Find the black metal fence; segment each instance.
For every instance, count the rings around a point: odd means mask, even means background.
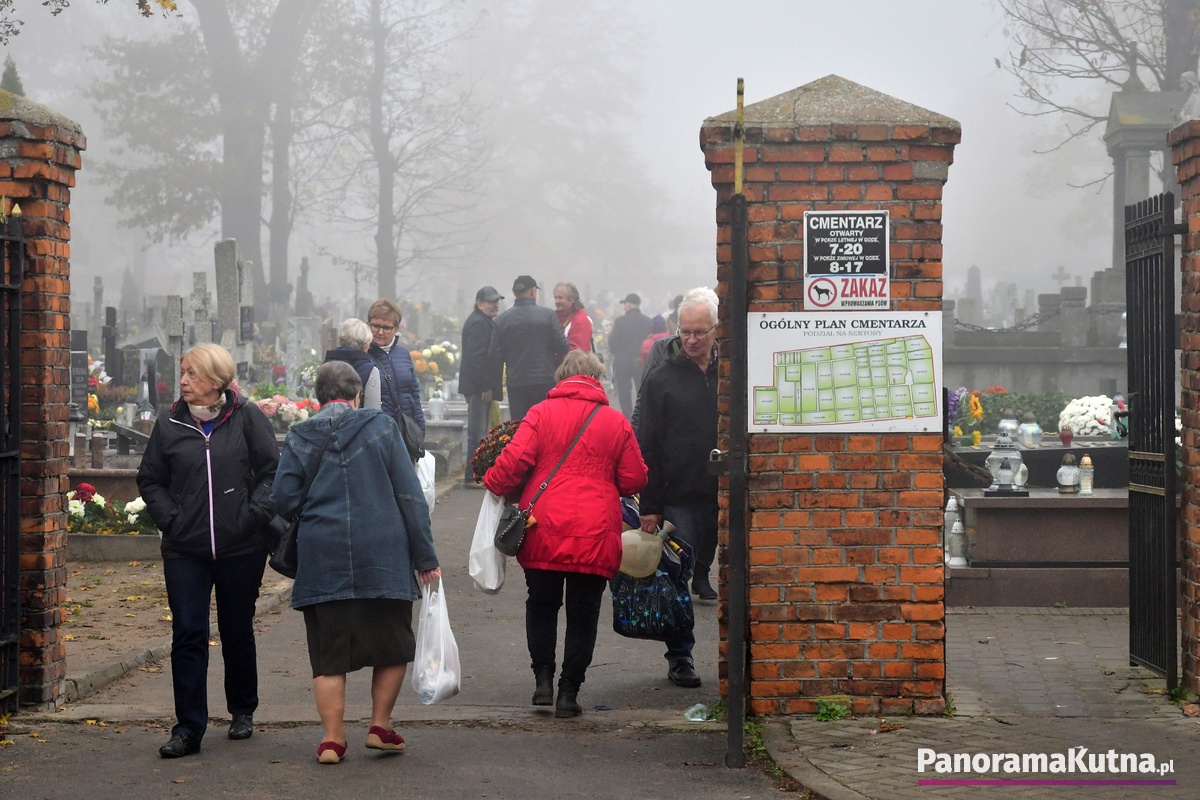
[[[21,293],[24,267],[24,243],[16,221],[10,219],[6,228],[0,231],[0,526],[0,664],[0,713],[15,711],[18,703],[20,616],[19,576],[20,530],[19,518],[20,442]]]
[[[1165,193],[1125,207],[1126,284],[1129,418],[1129,644],[1131,660],[1165,676],[1169,690],[1176,686],[1178,665],[1178,633],[1176,599],[1176,552],[1175,341],[1175,233],[1173,194]]]

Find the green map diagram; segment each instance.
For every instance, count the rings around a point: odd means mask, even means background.
[[[917,335],[777,352],[773,356],[774,386],[754,388],[753,417],[754,425],[808,425],[880,421],[937,416],[939,412],[933,350],[925,336]]]

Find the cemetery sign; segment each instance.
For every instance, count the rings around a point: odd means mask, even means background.
[[[806,308],[820,311],[886,309],[890,307],[889,268],[889,212],[885,210],[866,211],[805,211],[804,216],[804,295]]]
[[[747,320],[749,432],[802,433],[829,432],[936,432],[941,430],[942,363],[942,318],[939,312],[922,311],[908,312],[750,313]]]

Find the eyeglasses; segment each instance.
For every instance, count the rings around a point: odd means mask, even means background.
[[[716,328],[716,324],[706,329],[693,331],[680,329],[678,333],[681,339],[699,339],[703,338]]]
[[[395,330],[395,326],[376,324],[372,322],[369,326],[371,330],[380,333],[389,333]]]

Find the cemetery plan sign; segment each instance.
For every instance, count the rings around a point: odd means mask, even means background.
[[[889,212],[885,210],[872,211],[805,211],[804,216],[804,277],[805,307],[819,311],[850,309],[886,309],[890,307],[889,268]]]
[[[751,313],[748,317],[748,350],[749,432],[805,433],[824,432],[928,432],[941,430],[942,350],[941,314],[936,312],[887,312]]]

